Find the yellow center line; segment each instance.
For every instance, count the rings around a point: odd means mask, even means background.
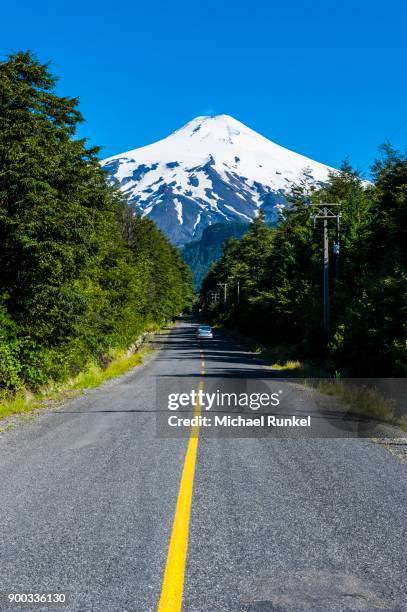
[[[182,601],[184,586],[185,569],[188,547],[189,527],[193,490],[198,444],[199,426],[193,426],[191,430],[182,473],[177,502],[173,523],[160,599],[158,608],[158,612],[180,612],[182,608]],[[201,413],[201,405],[199,401],[193,415],[198,417]],[[201,380],[197,390],[203,390],[204,384]]]

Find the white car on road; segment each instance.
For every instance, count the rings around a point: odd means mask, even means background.
[[[196,335],[198,339],[209,338],[213,338],[213,331],[211,327],[207,325],[200,325],[197,329]]]

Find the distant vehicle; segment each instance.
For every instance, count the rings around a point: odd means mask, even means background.
[[[200,325],[197,330],[196,335],[198,339],[207,338],[213,338],[213,331],[211,327],[207,325]]]

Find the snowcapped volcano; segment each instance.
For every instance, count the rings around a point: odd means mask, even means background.
[[[111,181],[117,183],[137,213],[152,218],[176,245],[181,245],[200,237],[204,228],[215,223],[239,222],[248,223],[256,216],[260,207],[264,209],[267,218],[272,221],[278,214],[278,209],[286,203],[286,195],[305,169],[310,180],[317,185],[326,181],[329,167],[277,145],[228,115],[197,117],[164,139],[150,145],[110,157],[102,161],[102,167],[106,170]]]

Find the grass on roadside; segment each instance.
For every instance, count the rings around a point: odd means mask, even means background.
[[[142,363],[143,357],[148,350],[144,349],[129,356],[124,352],[116,354],[106,368],[102,368],[99,364],[91,363],[85,370],[77,375],[72,381],[68,388],[75,390],[82,390],[96,387],[108,380],[114,377],[120,376],[130,369]]]
[[[399,425],[402,430],[407,432],[407,416],[402,416],[399,420]]]
[[[19,414],[29,412],[37,408],[38,401],[33,394],[27,390],[21,390],[12,396],[4,398],[0,400],[0,419],[4,418],[13,414]]]
[[[337,378],[328,377],[326,373],[308,364],[293,360],[283,361],[282,360],[273,364],[272,368],[281,372],[286,377],[293,377],[304,378],[304,384],[313,388],[323,394],[337,397],[354,410],[359,413],[372,416],[376,418],[393,424],[397,424],[407,432],[407,416],[400,419],[395,418],[393,402],[389,399],[385,397],[375,388],[350,382],[346,382]]]
[[[393,402],[382,395],[377,389],[363,385],[353,384],[352,382],[346,383],[342,381],[334,379],[328,379],[324,380],[318,380],[314,387],[320,392],[326,395],[331,395],[337,397],[343,401],[357,412],[363,414],[372,416],[380,420],[395,424],[398,422],[395,416]]]
[[[394,401],[386,397],[376,388],[358,384],[332,377],[322,370],[312,365],[291,359],[286,360],[282,359],[272,364],[271,368],[280,372],[282,376],[289,378],[302,378],[305,385],[313,388],[322,394],[333,396],[342,401],[357,413],[371,416],[376,419],[394,425],[407,432],[407,416],[396,416],[394,409]]]
[[[0,419],[16,414],[30,413],[53,402],[57,402],[73,397],[86,389],[94,388],[111,379],[122,375],[132,368],[141,364],[144,358],[151,350],[147,346],[129,355],[127,351],[115,352],[106,368],[94,362],[89,363],[87,367],[76,376],[62,383],[50,383],[35,394],[24,388],[11,396],[0,399]]]
[[[324,373],[318,368],[309,364],[301,362],[297,360],[291,359],[285,360],[287,361],[281,360],[276,361],[270,365],[271,368],[280,372],[286,377],[293,377],[297,378],[310,377],[323,377]]]

